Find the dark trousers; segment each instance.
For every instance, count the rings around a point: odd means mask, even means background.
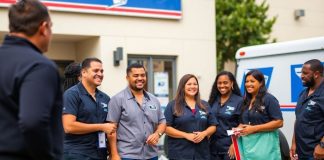
[[[231,160],[228,155],[229,154],[217,154],[215,155],[211,154],[210,156],[210,160]],[[233,159],[235,160],[235,158]]]
[[[135,159],[125,158],[121,158],[121,160],[141,160],[139,159]],[[154,157],[152,158],[146,160],[158,160],[158,157]]]
[[[102,157],[100,158],[93,158],[89,156],[78,153],[74,153],[64,152],[64,160],[107,160],[107,156],[103,155],[99,155]]]

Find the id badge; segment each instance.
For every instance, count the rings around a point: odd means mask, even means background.
[[[98,148],[106,148],[106,137],[104,132],[98,132]]]

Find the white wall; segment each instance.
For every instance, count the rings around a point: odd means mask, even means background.
[[[199,78],[203,98],[208,98],[209,91],[216,74],[215,65],[216,67],[215,26],[215,0],[182,0],[183,16],[181,20],[174,20],[150,18],[119,16],[92,14],[50,11],[53,23],[53,29],[54,39],[60,39],[54,41],[47,55],[51,58],[60,59],[71,59],[75,58],[76,61],[81,61],[84,57],[95,56],[99,58],[103,61],[105,76],[104,81],[101,88],[110,95],[115,94],[126,86],[125,76],[125,72],[127,65],[127,54],[152,55],[168,55],[177,56],[177,83],[183,74],[190,73],[196,74]],[[113,67],[113,51],[118,47],[124,47],[124,59],[119,67]],[[0,27],[0,31],[7,30],[7,18],[4,18],[4,9],[0,8],[0,14],[1,20]],[[76,35],[84,37],[79,39],[73,37],[73,41],[64,40]],[[59,35],[64,35],[63,40],[59,37]],[[97,38],[83,38],[88,36]]]
[[[277,38],[277,41],[284,41],[300,39],[313,37],[324,36],[324,19],[321,17],[324,17],[324,10],[323,8],[324,4],[324,0],[314,0],[310,1],[298,0],[265,0],[270,6],[268,13],[268,17],[278,16],[277,20],[273,28],[272,37]],[[305,16],[298,19],[300,20],[295,20],[294,13],[294,9],[305,9]],[[262,0],[258,0],[259,4]]]
[[[70,43],[56,42],[52,42],[49,47],[49,48],[48,52],[44,54],[46,56],[50,58],[50,59],[57,60],[75,60],[76,58],[76,52],[75,43],[71,42]]]

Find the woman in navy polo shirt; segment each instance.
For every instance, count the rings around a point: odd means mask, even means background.
[[[217,123],[215,117],[211,114],[208,103],[201,100],[200,97],[198,80],[194,75],[190,74],[186,74],[180,80],[175,98],[175,100],[169,102],[165,111],[165,115],[167,123],[166,131],[165,132],[168,136],[168,158],[171,160],[208,160],[210,155],[209,148],[208,137],[215,132]]]
[[[234,76],[231,72],[226,71],[222,71],[217,75],[213,85],[211,91],[208,102],[212,107],[212,112],[215,116],[219,123],[217,127],[217,131],[211,136],[210,147],[210,160],[227,160],[232,159],[235,157],[231,139],[227,134],[227,130],[230,130],[235,127],[239,126],[239,120],[241,112],[241,107],[243,99],[241,96],[240,90]]]
[[[242,113],[240,121],[239,129],[243,129],[240,131],[240,135],[245,136],[256,133],[262,133],[274,131],[279,128],[283,126],[283,119],[278,100],[274,96],[267,92],[267,89],[265,85],[265,79],[263,74],[258,70],[251,70],[246,74],[245,81],[245,94],[243,103],[242,108]],[[269,151],[268,153],[269,155],[262,155],[263,159],[264,158],[272,159],[269,157],[274,151],[270,146],[266,146]],[[279,137],[278,139],[278,144],[276,139],[273,143],[277,143],[279,147]],[[261,150],[264,148],[263,147],[257,148]],[[267,141],[262,143],[267,145]],[[280,157],[280,150],[278,153]],[[253,159],[258,159],[257,157]],[[259,151],[255,151],[256,153]]]

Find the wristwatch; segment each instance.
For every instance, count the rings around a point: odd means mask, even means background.
[[[159,137],[161,137],[163,134],[164,133],[158,132]]]
[[[320,141],[320,147],[323,148],[324,148],[324,141]]]

